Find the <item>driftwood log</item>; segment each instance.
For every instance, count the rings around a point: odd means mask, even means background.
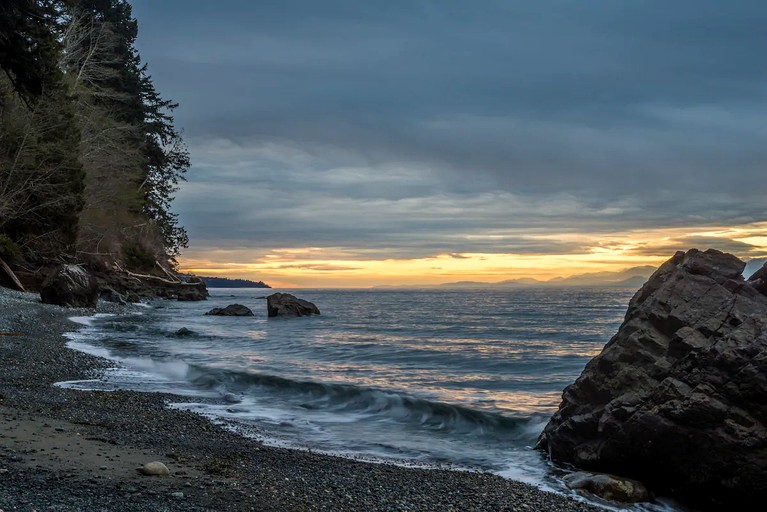
[[[26,291],[24,287],[19,280],[15,274],[2,258],[0,258],[0,273],[6,278],[2,281],[6,281],[12,285],[10,287],[19,291]]]

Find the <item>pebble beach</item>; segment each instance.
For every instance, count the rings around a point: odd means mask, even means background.
[[[437,510],[474,511],[594,511],[602,509],[567,496],[546,492],[533,486],[485,473],[402,467],[398,465],[364,462],[306,451],[267,446],[214,423],[197,414],[166,407],[177,397],[156,393],[78,391],[54,386],[56,382],[97,377],[111,362],[66,348],[64,333],[78,328],[68,317],[94,314],[93,310],[68,309],[42,304],[36,295],[0,289],[0,419],[0,511],[22,510],[199,511],[205,510],[306,511],[416,511]],[[170,470],[170,476],[145,476],[136,469],[151,461],[163,462]],[[102,312],[115,312],[118,306],[107,304]]]

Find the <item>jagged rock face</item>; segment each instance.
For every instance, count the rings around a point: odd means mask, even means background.
[[[612,473],[635,478],[662,492],[671,492],[688,501],[708,505],[764,498],[767,493],[767,298],[761,279],[767,275],[766,267],[746,282],[741,274],[745,264],[733,256],[712,250],[704,252],[693,250],[678,253],[658,269],[631,300],[623,325],[598,356],[590,361],[577,381],[564,390],[562,404],[541,434],[538,444],[554,460],[569,463],[584,469]]]
[[[232,304],[222,308],[215,308],[204,314],[215,316],[254,316],[253,312],[247,307],[243,305],[239,304]]]
[[[316,305],[308,301],[297,298],[291,294],[281,293],[275,293],[267,297],[267,307],[268,317],[289,316],[306,316],[315,314],[319,316],[320,312]]]
[[[67,264],[61,264],[43,282],[40,293],[42,302],[56,305],[72,307],[95,307],[98,301],[99,291],[98,283],[95,277],[83,268],[77,265]]]

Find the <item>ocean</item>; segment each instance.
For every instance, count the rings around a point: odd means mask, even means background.
[[[173,393],[184,398],[169,406],[193,410],[272,445],[319,451],[369,460],[490,472],[565,493],[560,477],[565,471],[550,464],[533,446],[550,416],[557,410],[563,388],[573,382],[619,327],[634,290],[583,288],[506,290],[284,290],[319,306],[322,316],[267,319],[264,296],[279,290],[255,289],[212,289],[208,302],[153,301],[138,313],[77,318],[84,327],[71,335],[70,347],[112,359],[116,364],[101,379],[59,384],[78,389],[157,391]],[[251,307],[256,317],[205,316],[209,309],[237,303]],[[182,338],[174,334],[183,327],[194,332]]]

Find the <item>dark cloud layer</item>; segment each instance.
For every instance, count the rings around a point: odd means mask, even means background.
[[[540,1],[245,2],[134,0],[141,29],[139,46],[162,92],[182,103],[176,118],[185,129],[194,163],[189,182],[176,205],[197,246],[259,245],[277,247],[315,246],[380,248],[412,255],[435,253],[577,251],[577,244],[563,243],[544,246],[526,236],[550,233],[739,224],[767,220],[763,199],[767,190],[767,67],[763,63],[767,41],[767,2],[752,0]]]

